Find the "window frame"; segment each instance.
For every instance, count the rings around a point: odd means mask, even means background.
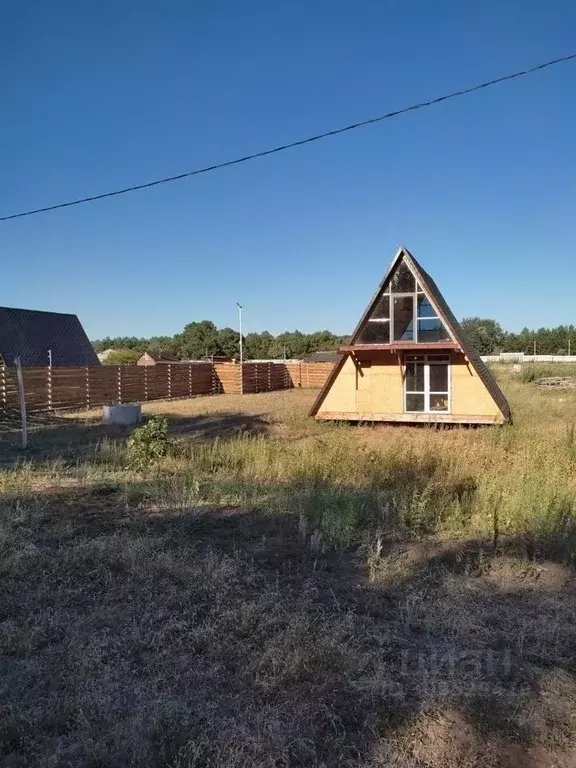
[[[367,326],[371,324],[388,324],[388,344],[392,346],[397,343],[402,343],[403,339],[394,339],[394,324],[395,320],[394,299],[411,297],[413,305],[412,320],[412,340],[403,340],[415,344],[437,344],[440,348],[443,343],[453,342],[454,340],[444,320],[441,316],[432,300],[424,290],[408,265],[402,262],[407,269],[411,272],[414,279],[415,290],[411,292],[398,292],[392,291],[392,284],[395,273],[390,276],[386,285],[376,300],[374,308],[383,296],[389,296],[389,318],[375,318],[369,317],[359,333],[359,340]],[[438,320],[444,329],[447,338],[437,341],[419,341],[419,320]],[[436,314],[432,316],[418,316],[418,300],[422,295]],[[368,344],[372,342],[358,342]],[[379,342],[373,342],[376,346]]]
[[[409,414],[419,413],[432,414],[452,414],[451,374],[452,362],[450,354],[427,353],[412,353],[404,355],[403,366],[403,412]],[[407,390],[406,386],[407,378],[407,364],[412,363],[420,364],[424,366],[424,387],[423,391]],[[430,390],[430,364],[443,365],[447,365],[447,391]],[[407,395],[424,395],[424,410],[407,410]],[[431,395],[447,395],[447,410],[430,409],[430,399]]]
[[[419,343],[436,343],[440,345],[444,342],[454,341],[444,321],[433,302],[428,295],[423,289],[415,275],[413,275],[414,279],[415,289],[413,292],[396,292],[392,291],[392,283],[394,275],[391,275],[381,295],[390,295],[389,308],[389,318],[386,320],[369,318],[367,322],[388,322],[390,343],[401,343],[403,339],[397,339],[393,338],[394,326],[394,299],[399,298],[412,297],[413,303],[413,317],[412,319],[413,337],[411,341],[416,344]],[[418,338],[418,320],[439,320],[446,332],[447,338],[436,342],[420,342]],[[423,295],[429,304],[435,312],[435,316],[418,316],[418,297]],[[406,269],[410,269],[406,264]]]

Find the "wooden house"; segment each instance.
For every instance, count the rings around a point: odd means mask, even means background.
[[[41,366],[99,366],[100,362],[77,316],[72,314],[4,307],[0,307],[0,365],[13,366],[18,356],[22,366],[30,367]]]
[[[179,362],[179,358],[164,351],[160,350],[156,352],[146,352],[135,362],[139,366],[152,366],[162,364],[170,364]]]
[[[340,357],[310,411],[316,419],[330,420],[467,424],[502,424],[511,420],[509,405],[491,373],[473,348],[435,283],[406,248],[401,247],[346,345],[341,348]]]

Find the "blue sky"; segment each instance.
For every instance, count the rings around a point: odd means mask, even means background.
[[[219,325],[236,326],[236,300],[244,304],[245,331],[317,330],[324,327],[343,334],[353,327],[400,243],[406,244],[435,279],[458,317],[476,315],[496,318],[508,329],[576,322],[576,61],[482,92],[245,165],[108,200],[0,224],[0,304],[78,313],[90,336],[172,334],[192,320],[211,319]],[[570,0],[461,2],[316,0],[312,2],[137,0],[86,2],[6,1],[0,11],[0,213],[7,214],[129,185],[219,162],[389,111],[572,52],[576,47],[576,6]]]

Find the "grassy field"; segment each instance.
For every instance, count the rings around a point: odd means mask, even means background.
[[[169,417],[172,439],[168,454],[144,472],[130,468],[125,432],[104,427],[89,413],[39,421],[24,459],[8,423],[0,440],[0,765],[5,766],[165,766],[169,768],[258,768],[300,766],[366,766],[370,768],[573,767],[576,763],[576,578],[576,390],[540,391],[527,376],[514,378],[504,366],[497,373],[513,408],[514,424],[505,428],[450,429],[317,423],[305,416],[315,392],[293,391],[247,396],[224,396],[146,405],[145,412]]]

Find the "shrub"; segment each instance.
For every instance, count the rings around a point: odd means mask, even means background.
[[[525,383],[531,383],[537,379],[540,374],[534,366],[527,366],[523,368],[519,376],[520,382]]]
[[[167,454],[169,443],[169,430],[167,418],[161,417],[153,417],[144,425],[136,428],[127,442],[127,452],[129,464],[135,468],[141,470],[148,468],[151,463],[163,457]]]

